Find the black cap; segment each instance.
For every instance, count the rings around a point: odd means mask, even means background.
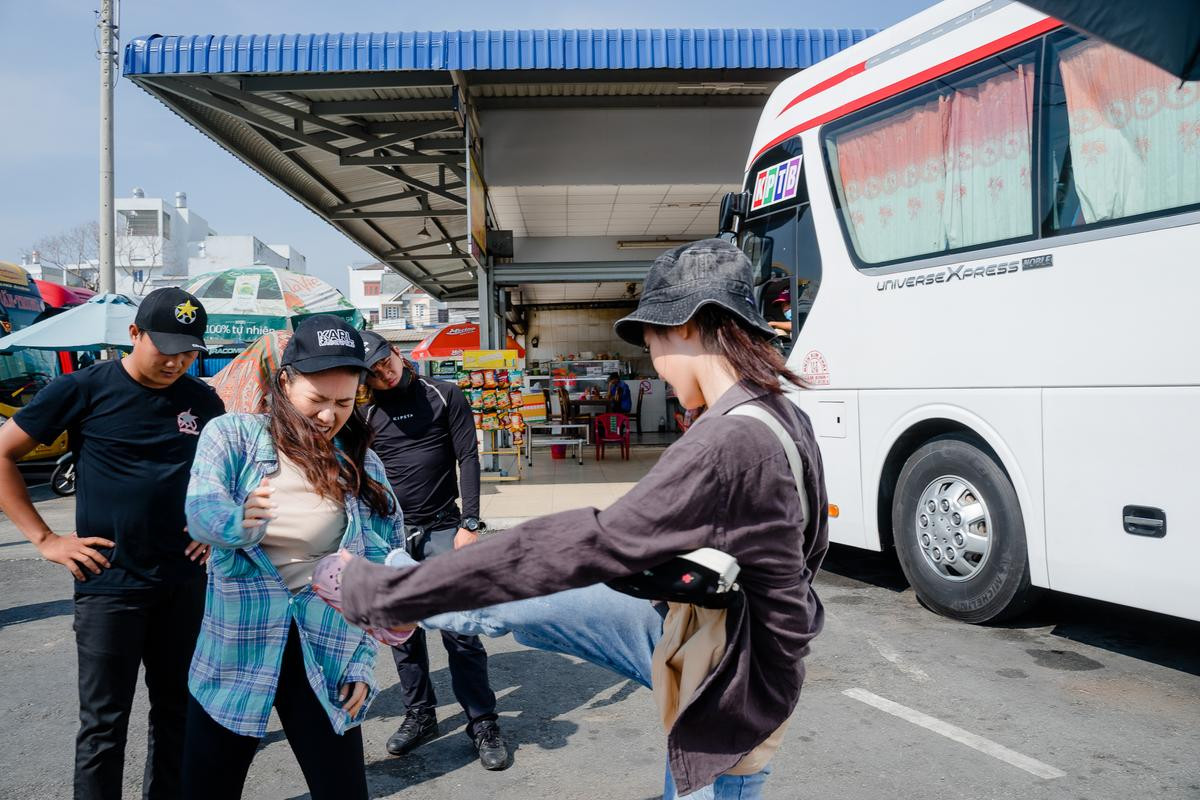
[[[637,346],[644,346],[643,324],[671,327],[682,325],[691,320],[699,309],[708,305],[716,305],[740,318],[745,325],[765,338],[773,338],[777,335],[760,312],[755,298],[753,268],[747,256],[734,245],[719,239],[710,239],[695,242],[667,251],[655,259],[646,277],[638,307],[631,313],[614,324],[615,333],[622,339]]]
[[[392,353],[392,344],[379,334],[372,331],[362,331],[361,335],[365,349],[364,363],[369,368]]]
[[[190,351],[208,352],[203,339],[207,325],[207,314],[202,304],[194,295],[175,287],[165,287],[153,291],[141,300],[135,318],[135,325],[142,331],[146,332],[157,349],[164,355],[173,355]]]
[[[308,374],[339,367],[347,367],[362,370],[368,369],[364,361],[364,344],[359,332],[340,317],[326,314],[305,318],[296,328],[282,355],[281,366],[290,366],[302,373]]]

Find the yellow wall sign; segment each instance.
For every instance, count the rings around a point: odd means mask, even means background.
[[[467,350],[463,352],[463,369],[468,371],[483,369],[517,369],[519,365],[518,351],[511,349],[505,350]]]

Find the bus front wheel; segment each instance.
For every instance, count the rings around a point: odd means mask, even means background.
[[[1024,612],[1037,598],[1030,581],[1027,549],[1021,510],[1012,483],[995,459],[963,435],[946,435],[927,442],[909,457],[899,476],[892,511],[892,523],[898,559],[919,600],[930,609],[945,616],[971,623],[997,622]]]

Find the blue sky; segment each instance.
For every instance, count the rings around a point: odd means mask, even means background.
[[[0,0],[0,29],[4,34],[7,77],[0,82],[0,179],[0,260],[15,261],[35,241],[96,217],[98,200],[98,72],[94,8],[98,1],[50,0],[28,3]],[[814,0],[692,0],[687,3],[620,0],[598,3],[528,0],[518,4],[467,0],[439,3],[385,2],[378,0],[289,0],[208,0],[192,3],[158,0],[125,0],[120,21],[123,40],[149,33],[257,33],[542,27],[885,27],[931,4],[926,0],[857,0],[853,2],[818,2]],[[139,185],[150,196],[173,197],[176,191],[187,191],[189,204],[222,234],[249,233],[269,242],[292,244],[308,257],[309,270],[344,289],[346,264],[369,259],[361,249],[195,130],[123,77],[116,90],[116,184],[119,197]]]

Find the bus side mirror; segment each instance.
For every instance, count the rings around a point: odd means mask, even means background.
[[[723,198],[720,205],[718,232],[722,234],[736,234],[740,227],[740,222],[745,216],[749,208],[749,192],[744,191],[735,193],[727,193]]]

